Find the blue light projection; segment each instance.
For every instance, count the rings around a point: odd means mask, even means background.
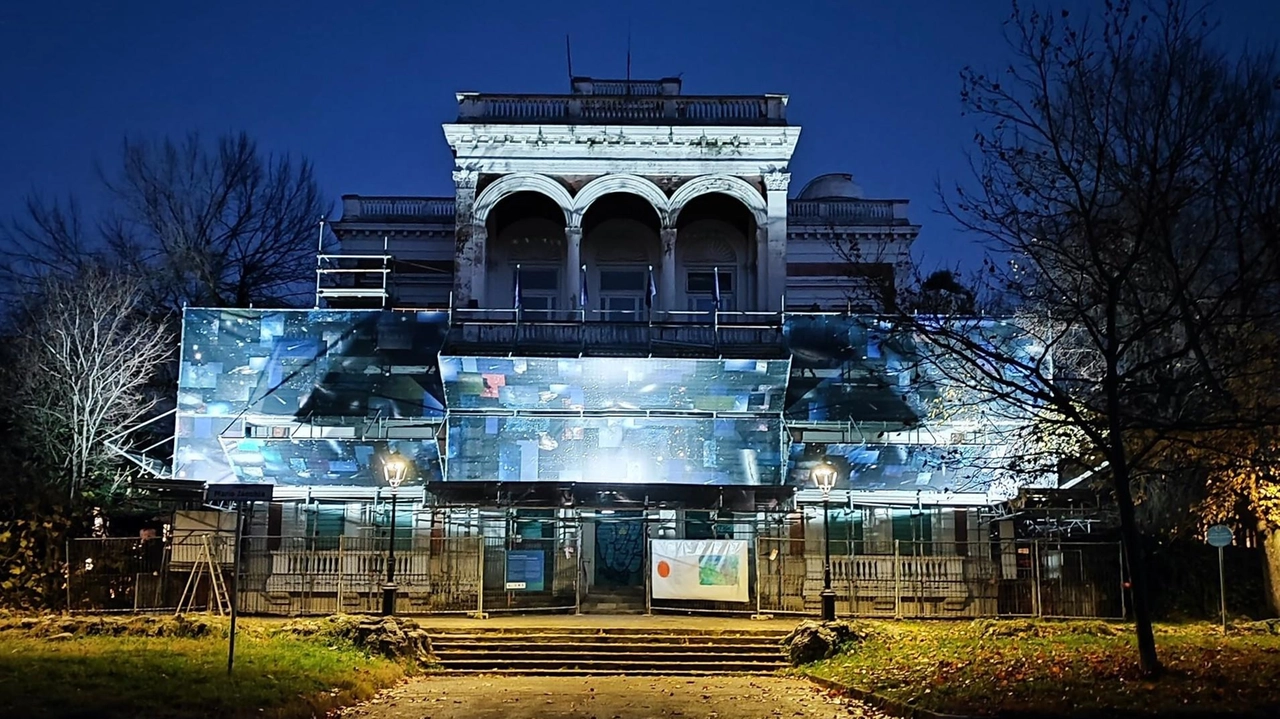
[[[441,376],[449,409],[489,409],[563,411],[602,410],[633,411],[773,413],[781,412],[788,379],[789,361],[783,360],[577,357],[549,358],[443,356],[440,360]]]
[[[261,482],[285,485],[319,485],[374,486],[384,482],[377,462],[388,452],[399,453],[412,464],[407,483],[438,480],[442,475],[438,447],[428,420],[445,414],[436,358],[447,329],[447,314],[377,311],[192,309],[184,312],[174,459],[175,477],[213,482]],[[361,438],[357,429],[381,418],[406,422],[424,420],[417,435],[391,441]]]
[[[510,417],[461,415],[448,418],[448,481],[629,483],[719,485],[781,485],[781,421],[779,417],[695,418],[691,417]]]

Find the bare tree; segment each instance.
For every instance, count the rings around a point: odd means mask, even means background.
[[[98,171],[110,201],[102,219],[85,224],[74,201],[63,203],[29,197],[24,215],[0,227],[0,244],[12,257],[7,272],[25,288],[50,273],[73,276],[87,265],[107,265],[143,279],[151,303],[172,311],[185,305],[210,306],[288,305],[310,295],[317,244],[317,222],[327,209],[308,161],[263,153],[245,133],[221,137],[211,145],[194,133],[181,142],[124,140],[118,169]]]
[[[60,466],[68,494],[74,498],[97,475],[113,466],[105,440],[136,423],[154,407],[154,398],[145,388],[157,369],[171,357],[172,338],[163,321],[154,319],[139,280],[100,269],[88,269],[73,278],[50,276],[17,310],[6,364],[7,384],[13,393],[10,402],[22,416],[13,419],[25,446],[52,464]]]
[[[1099,17],[1077,19],[1016,8],[1006,30],[1016,61],[997,75],[966,70],[963,103],[979,125],[973,157],[974,181],[945,199],[947,212],[986,240],[993,254],[973,306],[1007,312],[1029,342],[991,342],[990,321],[954,311],[971,303],[936,303],[938,317],[903,316],[902,321],[946,351],[937,370],[1001,407],[1014,407],[1045,436],[1076,445],[1073,451],[1105,468],[1117,504],[1131,581],[1140,665],[1151,676],[1160,674],[1134,499],[1143,478],[1157,472],[1169,445],[1211,432],[1275,425],[1278,405],[1251,401],[1247,393],[1280,378],[1275,342],[1280,321],[1280,109],[1274,89],[1275,65],[1270,56],[1228,57],[1213,47],[1203,11],[1176,0],[1140,11],[1124,0],[1114,0]]]

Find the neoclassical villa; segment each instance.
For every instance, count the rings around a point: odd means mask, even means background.
[[[1033,574],[1081,572],[1070,555],[1023,551],[1025,516],[972,457],[997,452],[968,428],[946,425],[928,407],[943,395],[883,320],[918,233],[905,200],[869,198],[849,174],[828,174],[793,184],[790,163],[802,131],[787,119],[787,95],[713,96],[683,94],[680,80],[622,81],[575,78],[568,93],[556,95],[457,93],[457,116],[442,127],[454,157],[453,194],[445,197],[346,195],[318,264],[315,310],[187,310],[172,483],[271,483],[274,501],[253,514],[248,533],[262,543],[246,591],[259,611],[337,611],[361,605],[387,580],[383,556],[389,539],[401,610],[615,609],[814,612],[822,582],[822,548],[830,546],[841,612],[971,616],[1045,610],[1053,597],[1027,588]],[[1059,598],[1077,613],[1110,613],[1118,586]]]

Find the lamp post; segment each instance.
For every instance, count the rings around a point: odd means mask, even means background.
[[[829,498],[837,477],[837,470],[828,462],[824,460],[810,471],[811,477],[818,489],[822,492],[823,504],[824,559],[823,568],[823,588],[820,594],[821,602],[821,619],[825,622],[835,620],[835,593],[832,588],[832,576],[830,552],[829,515]]]
[[[382,616],[388,616],[394,615],[396,602],[397,588],[395,581],[395,547],[396,513],[398,494],[398,488],[404,480],[407,470],[407,463],[397,455],[385,460],[383,464],[384,477],[391,490],[391,516],[387,557],[386,581],[382,588],[383,592],[382,601]]]

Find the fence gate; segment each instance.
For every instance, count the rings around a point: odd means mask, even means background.
[[[821,610],[818,606],[821,576],[820,557],[818,566],[819,586],[807,593],[808,578],[811,573],[810,561],[805,552],[805,540],[801,539],[760,537],[756,541],[756,554],[757,578],[756,587],[759,612],[763,614],[816,614]]]
[[[579,522],[553,519],[520,519],[517,532],[508,532],[503,536],[484,536],[483,612],[532,611],[572,611],[577,608],[579,599]]]

